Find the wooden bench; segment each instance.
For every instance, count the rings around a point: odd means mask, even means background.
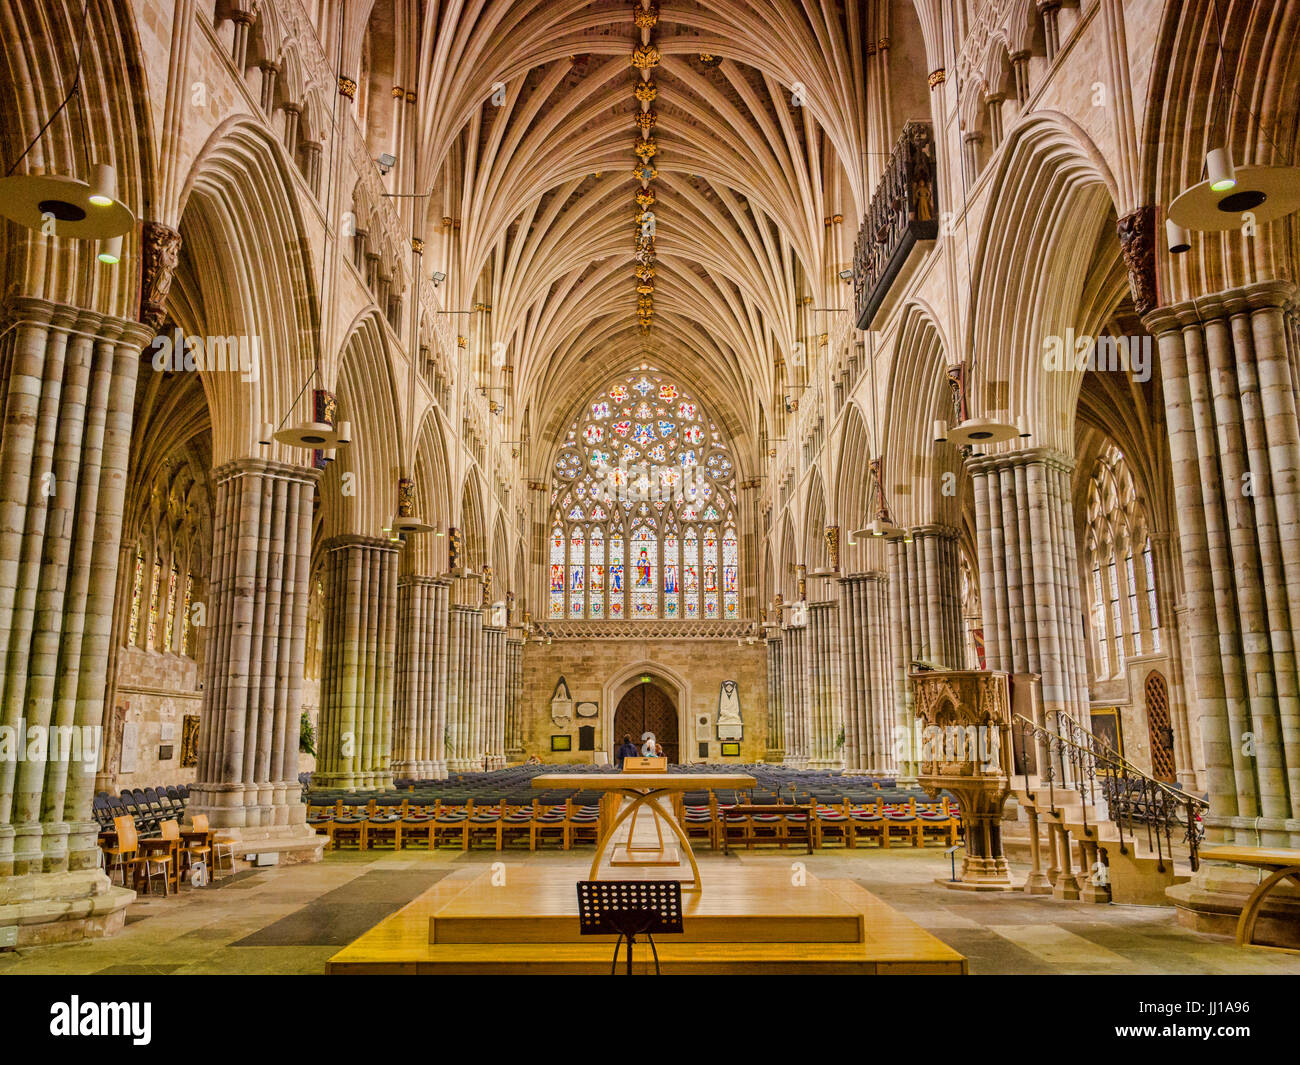
[[[1300,850],[1283,848],[1258,848],[1231,846],[1217,846],[1201,849],[1199,857],[1203,860],[1230,862],[1255,868],[1272,870],[1271,874],[1260,883],[1244,904],[1238,921],[1236,939],[1239,946],[1250,946],[1300,955],[1300,950],[1252,943],[1254,931],[1265,896],[1283,881],[1289,878],[1300,888]]]

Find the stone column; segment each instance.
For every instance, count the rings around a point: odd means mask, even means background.
[[[484,742],[483,753],[487,758],[489,768],[503,768],[505,764],[504,710],[505,706],[505,651],[506,629],[486,626],[483,630],[485,694],[484,703]]]
[[[196,780],[190,787],[189,814],[206,814],[212,826],[260,851],[277,851],[287,858],[319,860],[322,840],[306,826],[297,769],[308,602],[313,505],[318,474],[315,469],[244,458],[214,470],[213,546],[208,590],[206,647]]]
[[[507,693],[505,739],[505,747],[507,759],[520,760],[524,753],[522,723],[523,692],[522,679],[522,654],[525,641],[521,638],[513,637],[507,639],[506,648],[507,673],[506,686]]]
[[[781,763],[784,759],[784,717],[785,681],[783,663],[783,638],[779,635],[774,634],[767,636],[768,677],[768,697],[767,736],[764,760],[771,763]]]
[[[847,676],[843,685],[846,742],[845,751],[845,771],[884,776],[896,774],[894,662],[891,649],[889,619],[888,578],[882,571],[848,575],[842,583],[845,590],[842,641]]]
[[[843,750],[838,743],[844,723],[842,701],[840,696],[841,674],[839,659],[839,607],[833,600],[809,605],[809,641],[812,653],[811,668],[809,672],[811,704],[810,725],[809,768],[844,768]]]
[[[440,720],[446,721],[446,676],[447,582],[435,578],[412,576],[399,579],[398,586],[396,682],[395,687],[395,725],[393,741],[393,777],[424,780],[444,778],[446,771]]]
[[[393,782],[391,762],[396,649],[397,566],[399,549],[390,540],[355,536],[338,536],[325,544],[325,637],[322,676],[319,755],[313,785],[351,790],[390,788]]]
[[[153,331],[140,324],[31,298],[16,298],[5,308],[12,331],[3,343],[3,431],[0,435],[0,726],[8,754],[0,760],[0,925],[19,924],[19,945],[48,938],[40,926],[51,921],[67,922],[55,938],[102,934],[120,929],[132,893],[113,888],[97,867],[97,827],[90,815],[102,728],[137,369],[141,348]]]
[[[481,713],[483,688],[482,645],[483,622],[480,587],[473,578],[457,578],[453,581],[452,596],[454,601],[450,607],[450,639],[448,651],[448,726],[449,748],[448,767],[451,772],[482,770],[483,744]]]
[[[1082,633],[1082,616],[1070,489],[1071,459],[1046,449],[1028,449],[1002,455],[969,459],[976,501],[977,539],[981,570],[981,597],[988,669],[1019,673],[1040,674],[1045,720],[1053,728],[1056,714],[1064,713],[1087,727],[1089,705]]]
[[[808,743],[810,702],[807,652],[808,640],[808,628],[787,626],[783,634],[784,686],[783,711],[784,763],[801,769],[807,765],[809,754]]]
[[[1300,690],[1294,641],[1300,622],[1300,428],[1297,417],[1298,351],[1295,333],[1296,287],[1270,280],[1153,311],[1143,320],[1158,342],[1169,435],[1190,646],[1190,683],[1205,761],[1210,810],[1205,819],[1209,839],[1247,846],[1300,847]],[[1193,902],[1211,872],[1176,890]]]

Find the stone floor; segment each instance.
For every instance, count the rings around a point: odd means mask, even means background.
[[[185,888],[179,897],[143,899],[129,909],[125,931],[108,939],[0,953],[0,974],[64,974],[321,973],[330,955],[406,903],[452,869],[470,863],[517,862],[571,861],[584,852],[443,852],[331,852],[323,863],[246,871],[200,890]],[[699,856],[707,883],[708,863],[725,862],[790,864],[802,860],[815,875],[852,878],[968,957],[974,974],[1300,974],[1300,957],[1236,947],[1230,939],[1196,933],[1179,927],[1172,908],[1111,905],[1102,907],[1015,895],[976,895],[946,890],[933,882],[948,873],[949,860],[940,850],[826,851],[811,855],[758,850],[728,857],[706,854]]]

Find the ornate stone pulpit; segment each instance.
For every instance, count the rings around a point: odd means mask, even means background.
[[[964,829],[966,852],[959,881],[937,880],[950,888],[979,891],[1012,890],[1008,864],[1002,850],[1001,827],[1003,808],[1009,792],[1012,761],[1010,675],[1002,672],[967,670],[940,670],[911,673],[915,710],[922,727],[917,783],[933,796],[944,789],[956,797]]]

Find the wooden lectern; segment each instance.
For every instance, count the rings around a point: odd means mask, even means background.
[[[667,757],[626,757],[623,763],[623,773],[667,773]]]

